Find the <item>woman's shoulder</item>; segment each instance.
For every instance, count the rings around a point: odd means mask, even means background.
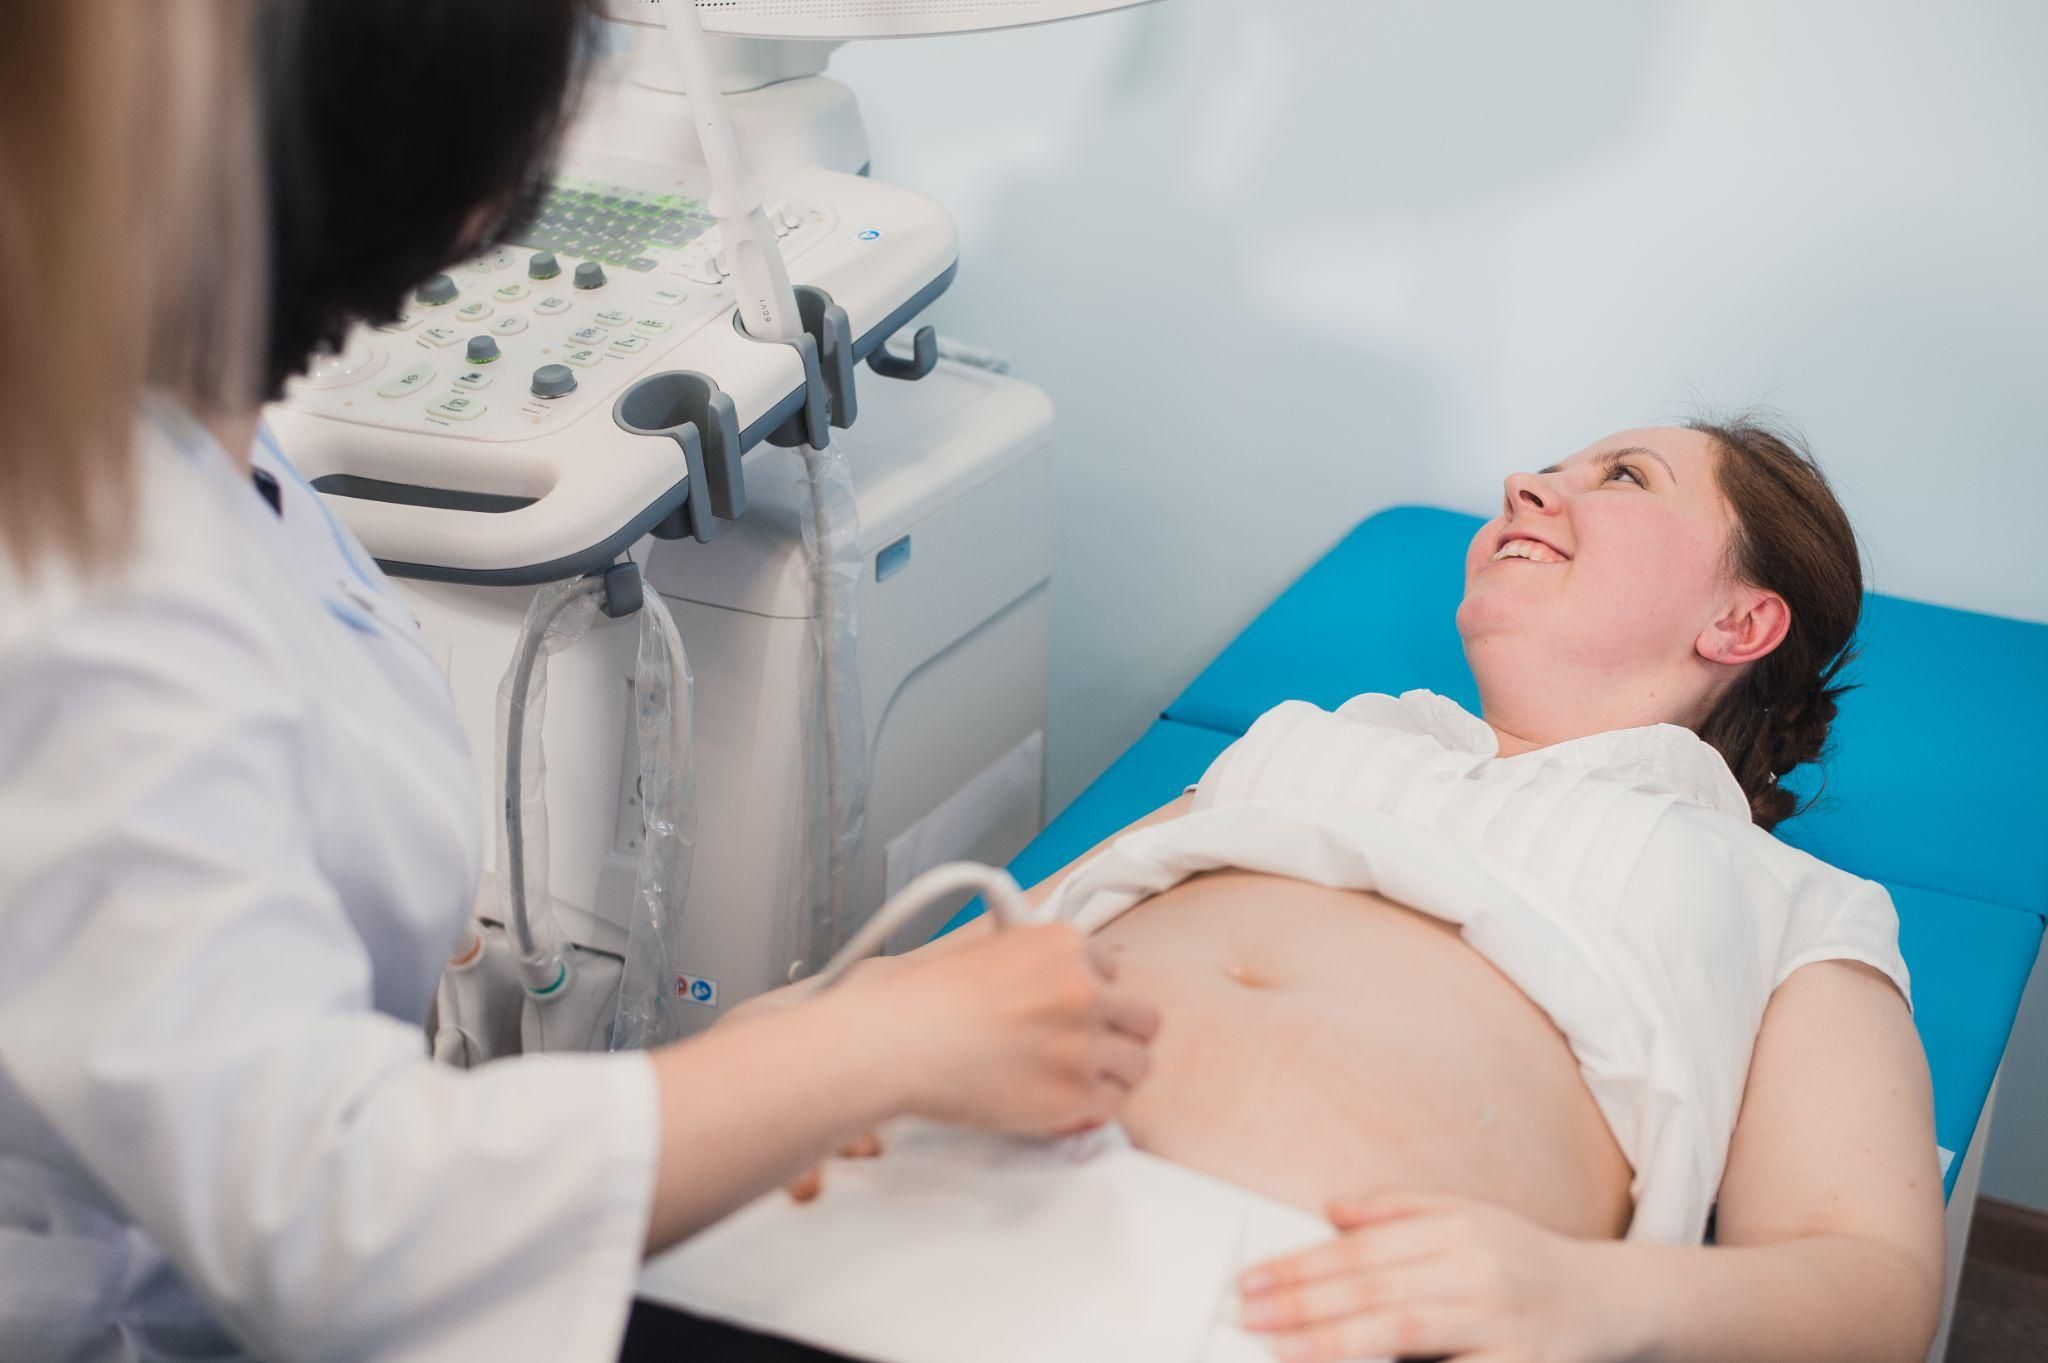
[[[0,561],[0,660],[15,668],[58,657],[74,668],[131,670],[141,656],[158,675],[170,676],[199,666],[211,674],[228,667],[246,672],[259,658],[276,653],[279,645],[248,592],[237,588],[262,567],[250,550],[249,533],[225,495],[235,475],[230,467],[210,468],[206,459],[220,460],[217,451],[182,451],[154,426],[144,422],[137,437],[134,508],[127,541],[92,561],[72,562],[52,556],[28,565]],[[209,647],[186,647],[203,639]]]
[[[1789,941],[1807,939],[1833,931],[1895,936],[1897,917],[1885,885],[1835,865],[1744,818],[1721,811],[1683,803],[1673,805],[1659,822],[1647,862],[1667,883],[1736,889],[1755,913],[1771,908],[1785,920]]]

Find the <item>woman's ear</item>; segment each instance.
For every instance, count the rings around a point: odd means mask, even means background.
[[[1771,653],[1784,640],[1790,625],[1789,607],[1779,593],[1760,588],[1739,585],[1721,614],[1700,633],[1695,642],[1696,652],[1706,661],[1742,667]]]

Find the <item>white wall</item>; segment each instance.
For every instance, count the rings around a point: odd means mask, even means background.
[[[1867,541],[1875,587],[1908,596],[2048,621],[2048,575],[2038,564],[2048,486],[2040,395],[2048,392],[2047,6],[2033,3],[1494,0],[1167,0],[1127,14],[1033,31],[846,49],[832,69],[862,95],[879,176],[930,192],[953,208],[962,230],[962,275],[936,315],[944,331],[1003,350],[1057,398],[1064,416],[1050,763],[1055,806],[1079,791],[1264,603],[1358,518],[1404,499],[1486,510],[1505,471],[1544,464],[1611,430],[1682,412],[1688,401],[1774,403],[1802,422]],[[2048,1208],[2048,979],[2037,978],[2008,1069],[1986,1191]]]

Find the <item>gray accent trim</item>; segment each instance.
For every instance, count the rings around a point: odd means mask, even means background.
[[[533,504],[537,499],[530,497],[444,489],[343,474],[327,474],[312,480],[312,487],[327,495],[438,509],[488,513],[504,513],[518,510]]]
[[[807,397],[806,389],[801,385],[741,432],[742,451],[751,450],[805,409]]]
[[[615,533],[588,549],[551,561],[511,569],[462,569],[378,559],[379,567],[393,577],[474,585],[529,586],[579,577],[602,571],[686,503],[690,481],[685,477]]]

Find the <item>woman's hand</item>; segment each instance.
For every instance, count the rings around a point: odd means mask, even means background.
[[[1241,1278],[1243,1325],[1273,1335],[1274,1351],[1285,1363],[1366,1358],[1445,1357],[1460,1363],[1605,1363],[1629,1356],[1626,1303],[1607,1300],[1613,1275],[1601,1271],[1611,1243],[1568,1238],[1488,1202],[1442,1196],[1394,1193],[1335,1202],[1328,1216],[1343,1233],[1338,1239],[1252,1269]]]
[[[900,1110],[917,1116],[987,1129],[1037,1134],[1082,1130],[1110,1120],[1149,1068],[1148,1047],[1160,1021],[1155,1007],[1116,986],[1111,960],[1069,924],[1010,927],[949,951],[894,958],[884,970],[851,974],[830,994],[861,1015],[851,1023],[860,1044],[881,1046],[902,1086]]]

